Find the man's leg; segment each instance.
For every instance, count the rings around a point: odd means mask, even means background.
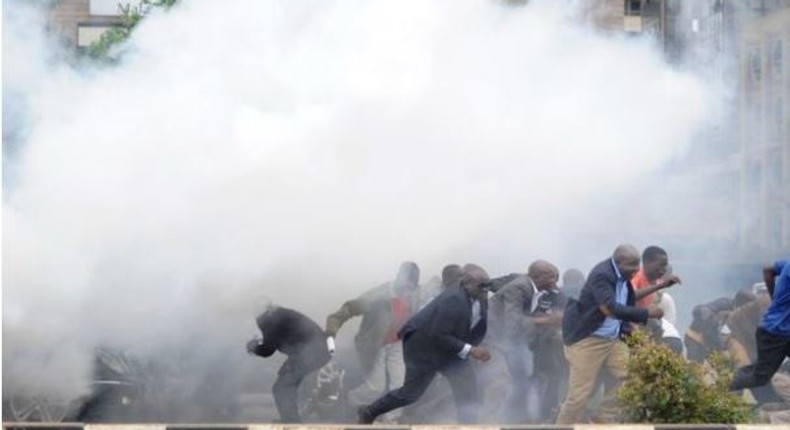
[[[687,335],[684,339],[686,350],[686,358],[690,361],[698,363],[702,363],[706,360],[708,355],[708,351],[706,347],[700,343],[693,339],[688,336]]]
[[[774,391],[782,401],[786,403],[790,403],[790,375],[782,371],[778,371],[771,379],[771,384],[773,387]]]
[[[403,357],[403,350],[401,342],[393,342],[382,347],[385,382],[385,388],[384,392],[389,392],[403,385],[405,377],[405,365]],[[401,411],[394,411],[385,415],[381,420],[382,422],[393,423],[397,422],[402,414]]]
[[[480,387],[481,399],[482,405],[478,414],[480,418],[492,423],[502,423],[506,422],[504,414],[506,408],[503,399],[507,399],[508,392],[511,388],[511,379],[505,357],[505,353],[502,348],[494,344],[488,344],[484,345],[491,351],[491,359],[480,366],[476,368],[479,381],[485,381]]]
[[[402,386],[405,379],[405,366],[403,354],[402,342],[394,342],[383,347],[384,351],[384,359],[386,372],[386,386],[385,391],[390,391],[398,387]]]
[[[403,386],[387,393],[369,405],[361,407],[358,411],[360,423],[367,423],[371,422],[380,415],[415,402],[426,390],[436,375],[436,370],[429,359],[423,356],[423,342],[415,342],[412,338],[420,334],[413,334],[411,338],[404,340],[404,357],[406,372]]]
[[[565,364],[565,359],[562,353],[562,346],[561,341],[554,339],[550,341],[542,343],[539,350],[535,351],[535,374],[539,375],[543,385],[543,406],[541,410],[541,422],[548,423],[553,423],[556,418],[559,405],[562,400],[561,395],[564,385],[566,384],[567,374],[564,368]]]
[[[295,360],[288,358],[278,372],[278,376],[272,388],[275,404],[282,422],[291,423],[300,423],[301,421],[298,410],[297,399],[298,387],[305,375],[299,368]]]
[[[478,392],[476,374],[470,362],[466,360],[459,360],[449,365],[440,371],[447,379],[452,390],[457,410],[458,424],[472,424],[477,422],[477,411],[480,406],[480,397]]]
[[[610,341],[590,336],[565,348],[565,354],[570,366],[569,387],[567,396],[560,409],[556,422],[563,425],[576,424],[581,419],[596,383],[598,374],[606,358],[609,349],[608,345]]]
[[[769,382],[772,377],[790,351],[790,339],[779,337],[772,334],[759,327],[755,333],[757,345],[757,363],[739,368],[729,388],[734,391],[746,388],[756,387],[764,385]]]
[[[381,347],[377,352],[371,368],[367,373],[362,384],[352,389],[348,393],[348,400],[350,405],[355,406],[365,405],[370,403],[387,391],[386,381],[385,352]]]
[[[619,421],[619,410],[617,406],[616,392],[622,384],[627,376],[628,368],[629,351],[627,345],[623,342],[619,340],[613,340],[610,345],[610,351],[606,359],[604,366],[608,373],[611,377],[606,379],[605,386],[604,398],[599,408],[599,412],[596,418],[605,423],[613,423]]]
[[[516,345],[505,348],[505,357],[510,378],[510,390],[505,407],[505,421],[509,423],[522,423],[526,422],[527,416],[527,393],[529,381],[529,376],[532,369],[532,352],[527,349],[526,345]]]

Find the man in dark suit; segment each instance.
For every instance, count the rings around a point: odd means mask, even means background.
[[[569,389],[565,400],[559,411],[556,423],[565,425],[579,423],[595,387],[601,370],[608,371],[604,401],[599,407],[600,411],[596,419],[605,422],[613,422],[617,420],[615,391],[627,374],[628,348],[621,339],[631,331],[630,322],[645,323],[648,318],[662,318],[663,312],[656,307],[642,308],[635,307],[635,293],[630,280],[640,267],[640,255],[637,249],[630,245],[619,245],[611,257],[595,266],[589,274],[578,300],[569,300],[564,313],[562,326],[565,354],[570,366]]]
[[[307,375],[328,363],[331,357],[327,348],[325,333],[314,321],[299,312],[284,307],[270,306],[256,318],[256,322],[263,335],[263,339],[252,339],[247,344],[248,353],[268,358],[278,350],[289,357],[279,370],[277,379],[272,388],[274,398],[281,422],[294,423],[301,423],[297,402],[298,386]]]
[[[476,419],[476,409],[478,402],[478,390],[475,372],[468,360],[469,356],[483,362],[490,360],[490,353],[479,345],[486,333],[487,293],[486,283],[489,279],[485,271],[477,265],[468,264],[463,267],[463,273],[460,284],[448,287],[443,292],[409,320],[399,333],[403,346],[406,374],[403,386],[384,395],[369,405],[360,407],[358,411],[360,424],[370,424],[380,415],[415,402],[425,392],[437,373],[441,373],[447,378],[455,398],[460,423],[473,423]]]
[[[553,420],[556,407],[560,400],[557,390],[562,384],[558,369],[565,364],[559,332],[566,297],[557,289],[559,270],[551,263],[541,259],[530,264],[527,273],[518,276],[500,288],[490,299],[489,333],[487,339],[503,357],[508,372],[495,372],[501,381],[504,376],[509,382],[509,399],[506,403],[504,413],[505,422],[524,423],[539,417],[530,417],[527,406],[537,406],[536,402],[539,398],[545,407],[539,409]],[[527,396],[531,385],[536,395],[528,403]],[[502,403],[501,399],[491,399],[491,403]],[[549,374],[552,381],[547,385]]]

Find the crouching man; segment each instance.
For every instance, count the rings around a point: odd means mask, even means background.
[[[289,357],[278,371],[278,376],[272,388],[273,395],[281,422],[292,423],[301,423],[301,418],[298,411],[297,396],[299,385],[308,374],[319,369],[329,362],[331,357],[327,348],[326,337],[322,329],[308,317],[294,310],[277,306],[270,306],[255,319],[264,339],[253,339],[247,342],[247,352],[263,357],[270,357],[278,350]]]
[[[430,385],[437,373],[443,374],[449,382],[457,408],[458,422],[466,424],[475,423],[479,401],[476,374],[469,358],[484,362],[490,360],[490,353],[484,347],[478,346],[484,337],[487,329],[486,317],[488,304],[486,299],[489,277],[483,269],[473,264],[463,266],[460,284],[449,286],[437,297],[411,318],[399,332],[399,336],[403,341],[403,349],[406,372],[403,386],[385,394],[371,404],[358,409],[358,424],[370,424],[380,415],[413,403],[419,399]]]

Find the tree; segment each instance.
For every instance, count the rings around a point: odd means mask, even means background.
[[[118,6],[121,13],[121,20],[120,24],[109,29],[103,33],[99,39],[87,47],[86,54],[89,58],[106,63],[116,63],[120,58],[123,53],[116,48],[129,38],[134,29],[153,8],[160,8],[167,10],[176,4],[178,0],[139,0],[138,5],[126,4],[119,4]]]

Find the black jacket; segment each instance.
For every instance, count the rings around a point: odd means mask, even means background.
[[[306,362],[325,362],[331,359],[326,345],[326,336],[321,328],[312,320],[306,316],[294,310],[282,307],[275,307],[256,317],[256,322],[263,335],[263,343],[256,347],[254,353],[262,357],[268,357],[278,350],[293,359]]]
[[[565,307],[567,299],[563,293],[555,289],[543,293],[533,313],[531,307],[534,293],[533,284],[527,275],[519,275],[499,288],[496,293],[489,299],[489,338],[494,342],[520,342],[525,340],[531,342],[537,333],[550,329],[558,333],[559,327],[552,327],[536,326],[532,321],[531,317],[541,315],[547,315],[556,310],[561,312]]]
[[[480,319],[474,327],[470,327],[472,319],[472,306],[473,300],[462,286],[456,285],[447,288],[410,319],[398,333],[400,338],[406,340],[413,335],[418,335],[420,341],[424,342],[423,353],[439,365],[457,358],[459,353],[467,343],[475,346],[479,344],[485,335],[487,327],[487,302],[482,301],[480,305]]]
[[[606,317],[600,309],[599,305],[605,305],[621,322],[620,335],[626,335],[632,330],[627,322],[645,323],[648,318],[648,310],[635,307],[635,292],[629,279],[626,283],[628,293],[626,306],[616,303],[616,287],[617,277],[612,259],[607,259],[594,267],[590,273],[585,284],[582,289],[578,300],[569,299],[565,309],[562,326],[564,344],[571,345],[593,334],[603,323]]]

